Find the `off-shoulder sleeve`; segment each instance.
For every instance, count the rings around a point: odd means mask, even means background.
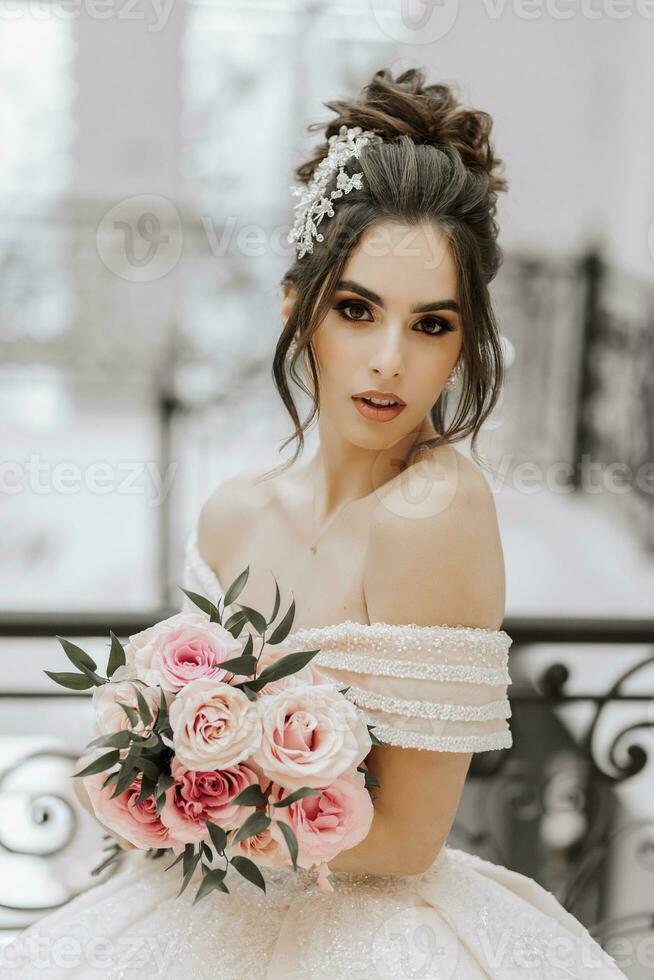
[[[512,641],[506,632],[467,627],[447,627],[401,626],[381,623],[361,624],[350,622],[330,627],[305,630],[294,635],[294,644],[301,642],[303,649],[321,648],[311,662],[324,674],[349,689],[346,695],[356,706],[381,740],[391,745],[438,751],[475,752],[511,747],[512,736],[507,719],[512,715],[506,691],[511,681],[508,670],[508,651]]]
[[[197,532],[195,528],[188,536],[185,548],[182,584],[184,588],[202,595],[216,604],[222,593],[219,582],[212,570],[202,558],[199,552],[197,542]],[[181,612],[197,612],[197,607],[187,596],[182,593]]]

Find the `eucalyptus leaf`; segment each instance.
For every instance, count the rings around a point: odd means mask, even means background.
[[[111,678],[117,668],[126,664],[126,653],[119,639],[114,632],[110,629],[111,644],[109,657],[107,667],[107,676]]]
[[[245,605],[239,604],[246,615],[249,621],[254,627],[258,633],[263,634],[267,628],[268,624],[264,616],[259,612],[251,607]]]
[[[242,591],[246,584],[249,576],[249,564],[237,577],[231,584],[224,595],[224,606],[230,606]]]
[[[273,608],[270,618],[269,622],[274,622],[279,610],[281,597],[280,596],[280,592],[278,584],[277,579],[273,576],[275,583],[275,596]]]
[[[266,892],[265,880],[257,865],[251,860],[244,856],[238,855],[232,858],[230,862],[242,876]]]
[[[223,828],[205,819],[205,823],[208,829],[213,845],[220,854],[224,850],[227,839],[227,835]]]
[[[277,824],[277,825],[283,834],[287,844],[294,870],[297,872],[297,867],[298,845],[296,836],[291,826],[281,819]]]
[[[266,684],[292,674],[300,670],[307,665],[316,654],[320,652],[319,649],[314,650],[293,652],[282,657],[264,669],[261,673],[255,680],[248,682],[249,686],[256,691],[260,691]]]
[[[68,640],[59,636],[55,636],[62,646],[68,658],[74,666],[81,670],[83,665],[88,669],[92,671],[97,671],[97,664],[85,651],[75,644]]]
[[[115,749],[97,758],[81,771],[72,775],[81,777],[96,774],[106,770],[120,761],[120,755],[119,750]]]
[[[234,845],[247,838],[262,832],[270,825],[271,819],[264,813],[258,810],[248,816],[230,843]]]
[[[274,629],[267,642],[271,644],[277,644],[283,641],[287,636],[290,631],[295,615],[295,600],[293,599],[289,608],[280,623]]]
[[[152,716],[150,709],[144,696],[138,685],[132,682],[132,686],[136,692],[138,705],[140,716],[145,726],[151,725],[152,721]]]
[[[267,803],[267,798],[258,784],[252,784],[240,792],[231,802],[243,806],[258,806]]]
[[[218,618],[214,621],[219,621],[219,612],[215,604],[205,597],[199,594],[180,587],[181,591],[200,609],[211,617],[214,616]]]
[[[217,890],[228,893],[230,892],[224,882],[225,872],[223,869],[216,869],[214,870],[209,870],[204,876],[202,881],[199,886],[193,901],[194,905],[204,897],[213,891]]]
[[[45,674],[58,684],[68,689],[77,691],[86,690],[94,686],[94,682],[86,675],[81,673],[67,672],[55,672],[44,670]]]
[[[253,676],[256,670],[257,664],[257,658],[252,655],[240,655],[240,656],[224,661],[219,664],[220,668],[235,674],[246,676]]]
[[[131,706],[123,702],[117,701],[116,703],[123,709],[129,720],[132,727],[136,727],[138,724],[138,715],[135,709]]]
[[[301,787],[293,792],[288,796],[277,802],[273,803],[273,806],[278,807],[284,807],[289,805],[304,797],[313,795],[322,796],[322,791],[309,787]]]

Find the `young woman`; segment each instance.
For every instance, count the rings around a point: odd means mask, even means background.
[[[374,746],[366,762],[379,781],[368,837],[329,863],[334,894],[320,893],[312,872],[265,868],[266,895],[241,878],[231,881],[229,894],[214,893],[194,907],[192,886],[177,899],[180,878],[132,849],[115,876],[37,923],[6,950],[0,977],[43,975],[27,955],[39,940],[46,953],[62,938],[72,936],[84,953],[49,964],[49,977],[164,977],[179,980],[262,978],[521,978],[616,978],[625,976],[577,920],[538,882],[446,845],[473,752],[511,748],[508,653],[511,639],[503,630],[504,566],[493,498],[480,468],[452,445],[470,435],[474,459],[478,431],[497,401],[502,381],[502,349],[487,289],[501,262],[495,215],[497,193],[506,187],[490,142],[491,119],[485,112],[462,108],[447,85],[426,85],[422,70],[409,70],[397,78],[382,69],[355,101],[326,103],[336,114],[312,160],[297,168],[304,189],[291,237],[297,257],[283,279],[282,328],[272,367],[276,386],[295,424],[296,453],[280,472],[247,471],[223,483],[205,504],[187,546],[185,586],[216,600],[247,564],[251,574],[238,602],[266,611],[274,602],[274,576],[280,584],[283,610],[294,598],[297,611],[288,649],[321,649],[313,664],[342,685],[384,744]],[[313,412],[302,425],[290,391],[289,376],[313,399]],[[302,463],[303,431],[317,415],[320,448]]]

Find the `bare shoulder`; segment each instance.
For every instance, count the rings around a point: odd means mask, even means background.
[[[465,625],[499,629],[504,615],[505,593],[505,569],[494,495],[485,475],[475,462],[450,446],[428,451],[378,492],[379,501],[373,510],[364,571],[364,595],[371,620],[424,625]]]
[[[237,473],[221,482],[204,502],[198,518],[197,529],[198,550],[205,561],[211,566],[218,562],[218,546],[222,554],[231,547],[232,541],[240,533],[239,529],[253,516],[265,501],[267,493],[266,483],[258,484],[257,479],[261,472],[257,469],[249,468]]]

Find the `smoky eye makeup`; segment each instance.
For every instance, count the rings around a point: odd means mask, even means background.
[[[430,336],[436,336],[456,330],[455,326],[449,321],[444,318],[433,315],[425,315],[411,328]],[[351,307],[358,307],[372,316],[372,312],[367,303],[361,299],[345,298],[336,302],[333,307],[346,322],[353,323],[368,323],[373,321],[362,316],[352,316],[345,311]]]

